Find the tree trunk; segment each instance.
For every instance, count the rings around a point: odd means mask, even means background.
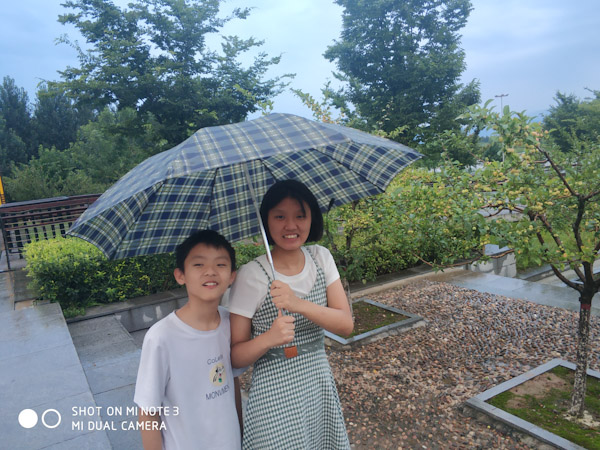
[[[346,278],[345,277],[341,280],[345,291],[349,305],[353,321],[354,322],[353,304],[352,303],[350,288],[350,284]]]
[[[576,366],[574,385],[571,401],[571,406],[568,413],[573,416],[579,417],[583,417],[587,377],[588,359],[590,347],[590,327],[591,305],[591,298],[587,299],[581,298],[580,299],[580,309],[578,330]]]

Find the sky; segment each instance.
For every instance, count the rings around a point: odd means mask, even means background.
[[[472,0],[473,8],[466,27],[462,31],[462,47],[465,51],[467,67],[462,77],[463,84],[475,79],[480,80],[482,100],[492,99],[497,108],[508,104],[514,111],[524,111],[531,116],[541,115],[552,105],[557,91],[585,98],[591,94],[584,88],[600,90],[600,2],[596,0]],[[289,87],[304,91],[319,99],[322,88],[327,81],[335,82],[333,75],[336,67],[321,55],[340,36],[342,8],[330,0],[228,0],[223,7],[250,6],[255,8],[248,19],[229,23],[222,33],[237,35],[243,38],[253,37],[266,41],[261,49],[271,55],[282,55],[281,63],[269,74],[273,76],[289,73],[297,74]],[[35,99],[36,85],[43,80],[60,80],[58,71],[78,64],[76,51],[65,44],[56,44],[56,39],[64,34],[83,43],[75,28],[58,24],[57,17],[68,10],[60,5],[61,0],[21,0],[17,2],[4,2],[0,17],[0,77],[9,76],[14,79],[17,86],[25,89],[31,101]],[[311,113],[293,93],[286,92],[275,99],[273,111],[292,113],[312,118]],[[219,49],[219,38],[208,40],[213,49]],[[114,0],[117,5],[125,5],[128,0]]]

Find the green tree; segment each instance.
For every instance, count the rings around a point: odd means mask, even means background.
[[[6,76],[0,86],[0,115],[2,131],[3,136],[0,144],[3,149],[3,158],[10,158],[1,164],[4,170],[10,161],[17,162],[23,162],[27,160],[35,154],[35,146],[33,146],[30,124],[31,121],[28,96],[25,90],[17,87],[14,80],[10,77]]]
[[[342,37],[327,49],[324,57],[336,63],[339,72],[336,76],[344,82],[344,86],[330,95],[335,105],[344,109],[352,124],[369,131],[381,130],[389,134],[401,126],[407,127],[396,139],[408,145],[414,145],[425,140],[426,136],[459,126],[455,119],[466,107],[479,102],[479,85],[475,80],[462,89],[459,79],[465,67],[464,52],[460,47],[460,29],[464,27],[471,9],[469,0],[377,0],[369,2],[357,0],[336,0],[336,3],[344,7]]]
[[[142,127],[137,127],[140,115],[131,108],[113,112],[107,107],[96,119],[79,128],[77,139],[65,150],[40,148],[39,158],[32,158],[28,163],[15,165],[6,181],[5,191],[12,202],[67,195],[101,193],[137,164],[152,155],[166,149],[166,141],[160,137],[157,131],[160,128],[149,114],[143,119]]]
[[[77,11],[60,16],[61,23],[74,25],[85,38],[89,49],[85,51],[66,37],[62,40],[78,49],[80,66],[68,68],[61,73],[64,80],[61,85],[76,101],[101,111],[105,106],[113,106],[119,109],[132,108],[139,112],[142,119],[149,112],[162,127],[161,133],[172,146],[188,137],[190,133],[202,127],[241,121],[258,107],[234,88],[237,84],[259,101],[264,101],[278,94],[285,87],[281,77],[264,79],[265,72],[279,61],[279,57],[269,58],[261,52],[249,67],[243,69],[239,56],[263,44],[252,39],[245,40],[235,37],[224,38],[221,54],[209,49],[206,44],[207,36],[220,30],[229,20],[247,18],[249,9],[236,9],[226,18],[218,17],[220,0],[136,0],[129,4],[129,9],[120,8],[110,1],[88,0],[68,0],[64,5]]]
[[[6,126],[6,122],[2,115],[0,115],[0,174],[5,175],[11,172],[12,163],[23,163],[27,161],[27,148],[25,144],[12,128],[11,129]]]
[[[141,127],[136,126],[140,120],[139,114],[130,107],[116,112],[107,108],[101,112],[96,120],[80,127],[77,141],[73,143],[69,149],[78,165],[90,178],[95,183],[106,189],[139,163],[156,153],[167,149],[165,140],[158,135],[158,126],[151,115],[147,114],[143,120]]]
[[[488,129],[501,149],[505,161],[486,161],[482,169],[472,172],[463,171],[454,163],[448,162],[436,174],[428,173],[430,183],[414,180],[398,192],[399,199],[411,213],[404,219],[410,227],[409,232],[419,235],[431,226],[431,217],[436,217],[447,226],[435,228],[437,235],[423,237],[429,241],[434,240],[439,247],[449,246],[457,249],[454,254],[436,264],[447,265],[462,257],[482,258],[484,245],[491,243],[512,248],[518,255],[539,265],[548,263],[558,278],[579,293],[580,309],[578,332],[576,379],[572,397],[571,414],[581,416],[583,412],[590,339],[589,326],[592,298],[600,289],[600,276],[593,273],[593,264],[600,256],[600,144],[587,142],[566,153],[559,150],[537,124],[524,114],[510,113],[501,115],[479,106],[473,106],[462,118],[471,130]],[[561,272],[566,266],[576,271],[578,281],[574,282],[564,277]],[[466,147],[471,145],[468,134],[456,134],[456,146],[462,138]],[[465,235],[457,238],[455,227],[463,228]],[[480,211],[486,211],[493,220],[485,220]]]
[[[70,151],[61,151],[53,148],[49,149],[40,148],[38,156],[33,158],[26,164],[19,164],[14,166],[10,175],[4,179],[5,191],[9,200],[13,202],[82,194],[92,194],[101,192],[104,188],[93,181],[80,167]]]
[[[66,149],[76,140],[78,128],[93,118],[92,112],[86,111],[82,111],[74,106],[73,101],[61,90],[53,89],[43,84],[36,93],[37,97],[31,122],[31,129],[34,136],[34,142],[37,147],[51,148],[53,147],[62,150]]]
[[[572,94],[568,95],[558,92],[555,97],[556,104],[550,108],[548,115],[543,118],[544,128],[549,131],[551,140],[564,152],[571,151],[581,145],[581,142],[600,142],[600,91],[590,91],[594,96],[594,98],[582,101]]]

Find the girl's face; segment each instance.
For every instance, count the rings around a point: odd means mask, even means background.
[[[303,202],[303,208],[297,200],[290,198],[285,198],[268,212],[268,228],[273,241],[274,245],[284,250],[293,250],[297,249],[305,243],[309,235],[312,223],[311,216],[311,210],[307,203]]]

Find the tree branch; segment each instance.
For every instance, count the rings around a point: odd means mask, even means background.
[[[550,264],[550,266],[554,273],[557,278],[558,278],[564,283],[568,286],[576,290],[581,293],[583,292],[583,286],[573,282],[569,280],[552,264]]]
[[[564,283],[568,286],[582,293],[582,287],[573,282],[569,280],[556,268],[554,264],[549,264],[554,273],[556,277],[560,279]],[[553,234],[551,225],[541,216],[538,216],[547,229],[548,230],[558,246],[564,252],[560,238],[559,238]],[[538,240],[542,246],[545,244],[545,240],[539,231],[535,233]],[[580,276],[580,272],[578,273],[578,268],[576,268],[576,273]],[[530,218],[534,214],[530,213]]]
[[[573,196],[577,196],[576,192],[574,191],[573,190],[562,173],[561,170],[552,159],[548,153],[541,148],[541,147],[536,145],[536,149],[545,156],[547,160],[551,165],[551,166],[557,174],[565,186]]]
[[[539,215],[532,213],[534,212],[529,211],[528,214],[529,217],[532,222],[538,219],[540,220],[548,232],[549,232],[559,249],[564,252],[565,250],[561,240],[559,236],[553,232],[553,226],[549,223],[544,215]],[[543,245],[545,242],[541,233],[537,232],[536,235],[538,237],[538,241]]]
[[[584,197],[584,200],[587,201],[594,197],[595,196],[600,194],[600,190],[591,193]]]

